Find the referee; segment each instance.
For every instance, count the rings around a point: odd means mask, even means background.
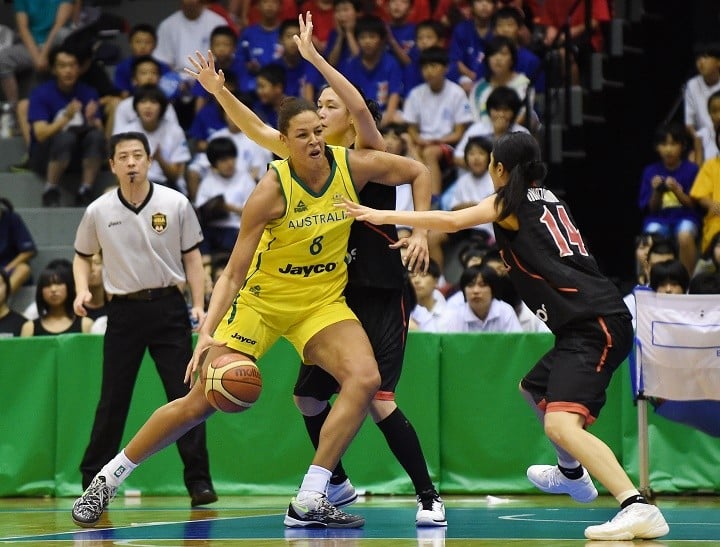
[[[74,307],[76,315],[85,316],[92,296],[88,286],[92,256],[101,251],[104,260],[103,283],[109,296],[107,329],[104,339],[102,387],[90,440],[80,466],[84,490],[88,487],[95,476],[106,464],[113,467],[111,476],[120,477],[134,467],[119,449],[137,374],[146,348],[152,355],[169,401],[186,395],[189,389],[183,382],[186,367],[192,356],[191,325],[181,287],[188,283],[192,297],[191,317],[199,323],[204,319],[204,276],[199,245],[203,238],[197,217],[188,199],[177,191],[150,182],[147,177],[151,161],[149,145],[145,134],[132,132],[115,134],[109,141],[110,156],[109,165],[119,182],[119,189],[105,194],[87,207],[76,233],[73,269],[77,291]],[[210,477],[205,427],[201,423],[176,441],[184,466],[184,481],[190,495],[192,507],[217,501]]]

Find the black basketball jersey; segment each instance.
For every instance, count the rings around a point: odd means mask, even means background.
[[[507,230],[494,223],[496,239],[504,260],[509,268],[509,275],[520,296],[529,308],[555,332],[571,321],[628,312],[617,287],[600,272],[593,256],[589,253],[566,204],[546,188],[530,188],[517,211],[519,231]]]
[[[398,239],[397,231],[394,225],[375,226],[365,222],[356,221],[352,224],[348,246],[349,259],[348,274],[348,285],[369,287],[401,289],[405,281],[406,271],[402,264],[399,249],[389,249],[390,244],[395,243]],[[396,194],[395,187],[368,182],[359,195],[360,202],[368,207],[385,210],[396,210]]]

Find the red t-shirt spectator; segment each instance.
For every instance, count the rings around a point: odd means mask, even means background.
[[[575,0],[554,0],[544,2],[540,10],[536,23],[543,25],[559,28],[565,24],[569,10],[575,2]],[[610,21],[610,11],[606,0],[592,0],[592,19],[598,23],[604,23]],[[585,22],[585,17],[584,4],[582,1],[569,20],[572,27],[580,26],[584,26]],[[594,51],[602,51],[603,45],[603,37],[601,29],[598,27],[592,31],[591,43]]]

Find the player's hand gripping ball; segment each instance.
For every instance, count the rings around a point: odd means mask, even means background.
[[[245,357],[235,353],[227,353],[215,359],[206,367],[203,379],[204,389],[207,400],[215,408],[221,411],[231,413],[241,412],[251,407],[260,396],[262,388],[262,378],[258,367]]]

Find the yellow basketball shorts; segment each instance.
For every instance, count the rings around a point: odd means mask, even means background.
[[[304,355],[304,347],[312,337],[326,327],[347,319],[357,320],[356,316],[346,304],[344,296],[340,296],[337,300],[323,302],[311,308],[291,310],[287,308],[275,311],[259,310],[251,304],[254,297],[240,293],[235,302],[229,309],[215,331],[214,338],[227,344],[229,348],[250,356],[257,360],[282,336],[292,344],[300,356]]]

